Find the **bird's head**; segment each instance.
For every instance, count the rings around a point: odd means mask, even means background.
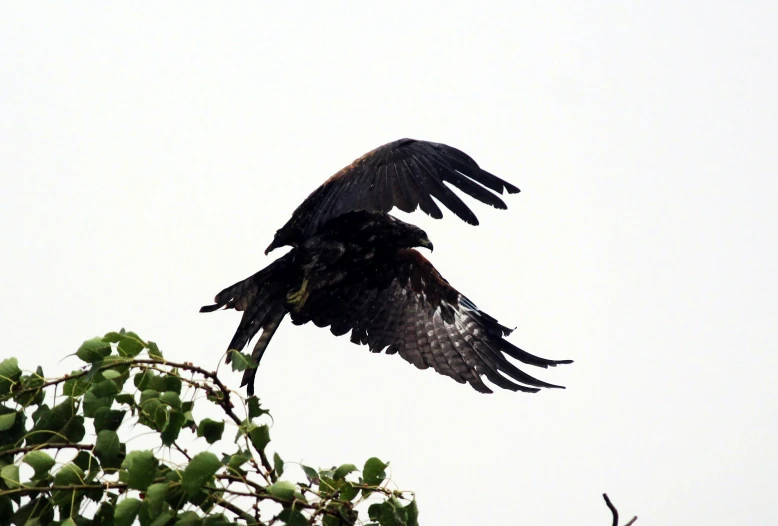
[[[270,245],[266,248],[265,253],[265,255],[269,254],[271,251],[282,246],[283,246],[280,234],[282,230],[278,230],[275,234],[273,240]]]
[[[277,248],[283,247],[288,245],[293,246],[297,246],[298,244],[295,238],[294,232],[285,226],[277,230],[271,243],[265,250],[265,256]]]
[[[400,248],[406,248],[421,247],[426,248],[432,251],[434,247],[427,234],[424,230],[416,226],[402,221],[389,215],[385,215],[388,221],[388,234],[386,237],[391,240],[392,244]]]

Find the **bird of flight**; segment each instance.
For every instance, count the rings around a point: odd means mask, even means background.
[[[288,244],[293,249],[254,275],[221,291],[215,298],[215,304],[202,307],[200,312],[210,312],[223,307],[244,313],[228,349],[240,351],[262,329],[251,356],[257,365],[277,328],[288,313],[296,326],[311,321],[339,336],[351,331],[351,342],[368,345],[371,352],[397,353],[420,369],[430,368],[482,393],[491,393],[482,376],[497,386],[512,391],[536,392],[541,388],[562,387],[535,379],[509,362],[506,355],[524,363],[544,368],[573,361],[544,359],[521,350],[504,338],[512,331],[481,310],[447,282],[415,247],[434,248],[425,231],[387,214],[395,207],[408,213],[418,208],[435,219],[443,216],[433,197],[470,225],[478,225],[477,217],[445,183],[451,184],[473,198],[499,209],[508,208],[496,194],[519,193],[519,189],[486,171],[466,154],[448,145],[406,138],[385,144],[360,157],[328,179],[295,210],[290,220],[278,230],[266,253]],[[241,384],[253,395],[256,367],[246,368]]]

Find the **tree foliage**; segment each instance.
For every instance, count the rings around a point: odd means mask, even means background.
[[[283,461],[279,453],[269,453],[271,418],[255,396],[245,399],[224,385],[216,373],[191,364],[166,361],[156,344],[124,330],[83,342],[74,355],[87,365],[61,378],[46,378],[40,366],[33,372],[22,371],[16,357],[0,361],[0,526],[112,526],[167,526],[226,526],[232,524],[344,525],[357,524],[417,526],[418,509],[411,493],[391,489],[384,462],[376,458],[367,459],[361,471],[352,463],[325,470]],[[151,449],[132,449],[129,443],[139,437],[149,440],[140,430],[157,437]],[[184,438],[199,448],[196,453],[183,446]],[[199,418],[200,408],[220,416]],[[299,481],[289,474],[296,470]]]

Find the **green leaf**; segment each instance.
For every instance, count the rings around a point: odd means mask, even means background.
[[[13,524],[32,526],[36,524],[50,525],[54,519],[54,509],[49,498],[39,496],[37,497],[31,497],[27,503],[23,505],[14,513],[6,507],[2,505],[3,500],[8,499],[6,502],[10,503],[9,497],[0,497],[0,518],[7,521],[3,524],[8,524],[8,518]]]
[[[78,509],[82,500],[84,495],[84,491],[59,491],[52,493],[52,502],[60,507],[60,516],[64,515],[69,516],[72,508]],[[61,486],[79,486],[84,484],[85,480],[84,472],[75,464],[71,463],[62,467],[54,476],[54,485]]]
[[[85,472],[88,472],[87,477],[96,474],[96,472],[100,470],[100,466],[98,460],[88,452],[81,450],[75,457],[72,462]]]
[[[92,386],[89,391],[99,398],[108,397],[113,397],[118,394],[121,390],[115,381],[109,379],[105,379]],[[114,372],[112,371],[105,371],[108,372]]]
[[[170,482],[166,482],[164,483],[159,483],[151,484],[146,490],[146,495],[145,502],[147,503],[149,510],[149,514],[152,518],[158,516],[162,511],[164,502],[170,488]]]
[[[274,453],[273,461],[274,465],[274,470],[279,478],[280,477],[282,476],[284,471],[284,463],[280,456],[279,457],[278,453]]]
[[[145,389],[141,391],[140,404],[142,406],[148,401],[153,399],[157,399],[160,397],[160,393],[158,391],[151,389]]]
[[[120,356],[127,357],[136,357],[147,345],[140,339],[137,334],[129,331],[119,333],[113,332],[105,334],[104,341],[114,343],[118,343],[117,349]]]
[[[322,524],[325,526],[343,526],[355,524],[358,522],[358,513],[344,505],[336,505],[334,503],[327,507],[329,511],[333,511],[337,513],[337,516],[329,515],[322,516]],[[373,526],[379,526],[377,523],[369,523]],[[358,524],[363,524],[360,520]]]
[[[11,464],[5,466],[0,469],[0,477],[5,483],[8,488],[12,489],[20,486],[19,471],[19,466],[15,464]]]
[[[76,353],[77,357],[83,361],[89,363],[99,361],[111,354],[111,347],[109,343],[104,341],[100,338],[94,338],[84,342],[79,348]]]
[[[186,422],[186,418],[182,413],[172,410],[168,414],[168,419],[160,435],[163,445],[170,447],[178,437],[178,436],[183,426]]]
[[[69,517],[63,521],[60,525],[61,526],[77,526],[76,522],[70,517]]]
[[[221,465],[217,457],[213,453],[207,452],[202,452],[193,457],[192,459],[184,470],[181,484],[183,488],[189,496],[194,496],[198,494],[203,486],[212,479],[213,475],[217,472]]]
[[[108,409],[103,407],[96,411],[93,423],[95,428],[95,432],[99,432],[105,429],[116,431],[120,426],[126,413],[126,410],[116,410]]]
[[[155,477],[158,465],[158,461],[151,450],[133,451],[129,453],[121,464],[121,468],[126,470],[127,476],[125,481],[131,489],[144,490],[151,484]]]
[[[47,474],[56,463],[54,459],[47,453],[39,450],[28,452],[23,459],[23,462],[31,466],[35,472],[32,479],[38,479]]]
[[[114,526],[114,506],[108,502],[103,502],[98,509],[93,518],[93,522],[92,526]]]
[[[104,364],[104,360],[99,360],[92,363],[90,368],[86,375],[83,376],[83,382],[87,385],[91,384],[95,378],[101,377],[101,370]]]
[[[269,414],[269,411],[262,409],[260,405],[259,399],[255,396],[251,396],[247,401],[248,409],[248,415],[250,419],[256,418],[261,416],[264,414]]]
[[[175,374],[168,374],[164,376],[164,390],[173,392],[180,395],[182,388],[182,382],[180,378]]]
[[[120,467],[124,458],[125,445],[120,441],[117,432],[110,430],[103,430],[98,433],[93,452],[100,462],[102,469],[109,472],[114,471]]]
[[[54,477],[54,484],[63,486],[78,485],[83,485],[85,476],[82,469],[75,464],[70,463],[58,470]]]
[[[419,526],[418,520],[418,516],[419,512],[417,504],[415,497],[404,509],[405,509],[407,513],[407,518],[406,522],[407,526]]]
[[[150,369],[146,369],[141,372],[137,373],[133,378],[133,383],[137,389],[143,391],[149,389],[149,385],[152,379],[155,375]]]
[[[227,526],[231,524],[227,517],[223,514],[212,514],[207,516],[203,520],[203,526]]]
[[[358,470],[358,468],[353,464],[344,464],[336,469],[333,476],[334,480],[343,480],[348,474]]]
[[[249,356],[240,352],[236,350],[228,350],[228,357],[231,362],[233,371],[244,371],[248,368],[253,366],[256,367],[256,366]]]
[[[170,391],[166,391],[160,396],[160,400],[164,403],[176,410],[181,410],[181,401],[178,394],[174,392]]]
[[[35,445],[45,443],[81,442],[85,434],[84,423],[84,417],[76,414],[77,405],[74,399],[67,396],[61,403],[51,409],[46,404],[42,405],[33,414],[34,425],[27,437],[27,445]]]
[[[309,482],[317,484],[319,479],[319,476],[316,470],[311,467],[302,464],[302,468],[305,474],[309,481]]]
[[[155,342],[149,341],[148,344],[148,355],[153,358],[155,358],[162,359],[163,357],[162,353]]]
[[[168,407],[160,402],[158,398],[148,398],[141,403],[140,408],[139,423],[140,423],[156,431],[161,431],[167,423],[168,419]],[[148,390],[143,392],[145,394],[150,393],[154,393],[155,391]]]
[[[138,514],[142,503],[140,500],[133,498],[125,498],[115,506],[114,517],[115,526],[131,526]]]
[[[350,482],[345,481],[340,491],[340,500],[351,501],[359,494],[360,490],[359,488]]]
[[[264,452],[265,448],[270,441],[269,428],[266,424],[261,426],[256,426],[252,428],[249,434],[249,437],[252,443],[258,452]]]
[[[97,397],[91,389],[85,393],[83,400],[83,412],[85,417],[90,418],[94,418],[96,411],[100,408],[110,408],[113,402],[113,397],[109,396],[101,397]],[[109,381],[110,383],[114,383]]]
[[[295,496],[295,492],[299,490],[294,483],[287,481],[278,481],[267,487],[267,492],[271,495],[279,499],[287,501],[292,501]]]
[[[227,465],[230,470],[237,470],[245,463],[253,458],[249,452],[240,450],[239,452],[230,456]]]
[[[12,412],[0,416],[0,432],[5,431],[13,427],[16,421],[17,412]]]
[[[12,426],[0,433],[0,449],[8,445],[16,444],[21,441],[26,432],[26,425],[27,417],[22,413],[18,413],[19,415],[15,420]],[[0,415],[4,416],[10,414],[16,415],[17,412],[1,404],[0,405]]]
[[[204,437],[209,444],[212,444],[221,439],[225,425],[223,421],[216,421],[206,418],[199,423],[197,430],[197,437]]]
[[[389,465],[384,463],[376,457],[372,457],[366,461],[363,471],[363,483],[372,486],[378,486],[383,482],[386,477],[385,468]]]
[[[14,396],[14,400],[21,406],[26,407],[33,405],[38,405],[42,404],[45,398],[45,393],[42,387],[45,382],[42,369],[39,365],[34,374],[28,375],[23,375],[20,380],[21,384],[21,391]]]
[[[395,506],[389,501],[385,501],[381,503],[372,504],[368,510],[368,514],[371,520],[377,520],[381,526],[407,526],[407,522],[408,516],[407,512],[404,508]]]
[[[104,369],[101,373],[105,379],[111,380],[115,382],[123,376],[123,373],[115,369]]]
[[[19,379],[22,373],[21,369],[18,366],[18,360],[15,358],[8,358],[0,362],[0,396],[9,393],[12,385]]]
[[[176,513],[175,511],[169,509],[161,512],[148,526],[165,526],[175,517]]]
[[[65,381],[63,387],[63,395],[77,397],[84,394],[89,386],[90,382],[86,379],[85,375],[81,374],[81,371],[76,370],[69,373],[74,377]]]
[[[290,508],[286,508],[279,513],[278,516],[279,519],[289,526],[308,526],[309,523],[305,516],[298,510]]]
[[[192,511],[185,511],[179,514],[175,526],[202,526],[202,519],[196,512]]]

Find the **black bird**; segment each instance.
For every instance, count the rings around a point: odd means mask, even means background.
[[[287,312],[295,325],[312,321],[319,326],[329,326],[336,336],[352,330],[351,342],[367,344],[372,352],[398,353],[419,368],[431,367],[461,383],[467,382],[480,392],[492,392],[479,378],[483,375],[505,389],[535,392],[537,387],[558,387],[532,378],[508,362],[502,353],[539,367],[571,362],[546,360],[524,352],[502,338],[512,332],[481,311],[442,278],[429,261],[412,247],[433,247],[424,232],[387,214],[394,207],[410,213],[418,207],[433,218],[443,217],[433,197],[465,221],[477,226],[477,217],[445,183],[449,183],[482,202],[504,210],[507,205],[494,193],[518,193],[519,189],[484,170],[464,152],[443,144],[403,138],[372,150],[336,173],[307,197],[284,226],[277,231],[266,252],[290,244],[294,249],[251,277],[218,293],[214,304],[200,308],[203,313],[223,307],[244,312],[241,322],[228,348],[240,351],[262,329],[251,356],[257,364]],[[256,367],[245,371],[242,384],[252,395]],[[516,384],[498,373],[502,372],[525,385]]]
[[[330,326],[332,334],[341,335],[351,331],[351,342],[368,345],[371,352],[397,353],[420,369],[431,368],[483,393],[493,392],[481,380],[482,375],[499,387],[514,391],[535,392],[542,387],[561,387],[535,379],[506,360],[505,354],[524,363],[544,368],[571,362],[544,359],[525,352],[504,339],[511,331],[482,311],[449,284],[414,247],[433,247],[423,230],[386,214],[360,211],[346,213],[328,221],[318,232],[256,274],[219,292],[213,305],[202,307],[200,312],[209,312],[223,307],[245,312],[228,349],[242,350],[261,327],[263,331],[253,350],[252,359],[258,363],[284,316],[288,313],[297,326],[311,321],[320,327]],[[256,367],[244,371],[242,384],[252,395]]]

